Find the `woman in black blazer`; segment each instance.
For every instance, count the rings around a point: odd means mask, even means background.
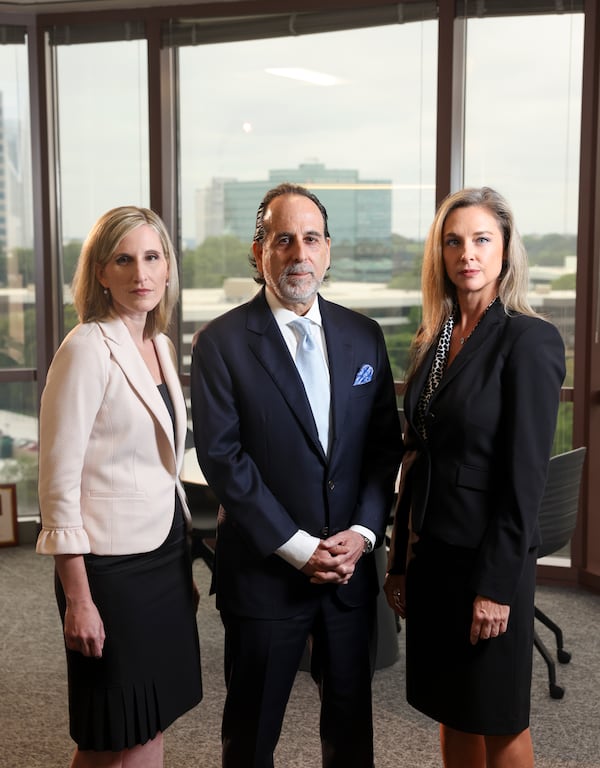
[[[404,406],[407,421],[400,491],[385,591],[391,607],[407,620],[407,697],[410,704],[439,722],[445,768],[530,768],[534,762],[529,726],[536,552],[539,541],[537,515],[546,480],[562,382],[565,374],[564,347],[557,329],[534,312],[527,301],[528,273],[526,255],[507,202],[494,190],[483,188],[458,191],[441,202],[426,243],[422,275],[423,323],[414,340]]]

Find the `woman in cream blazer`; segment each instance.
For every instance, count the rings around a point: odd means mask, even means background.
[[[40,459],[39,492],[43,507],[43,527],[37,547],[41,554],[73,554],[122,555],[149,551],[160,545],[168,534],[171,521],[162,511],[173,504],[173,488],[177,491],[188,521],[190,517],[178,476],[182,466],[187,423],[184,397],[172,397],[175,414],[177,443],[170,417],[160,394],[123,321],[118,317],[103,321],[78,325],[66,338],[54,358],[42,398],[40,425],[41,454]],[[154,338],[154,345],[169,392],[180,394],[179,380],[173,361],[174,352],[171,341],[163,334]]]
[[[41,402],[39,492],[42,526],[36,551],[55,556],[57,601],[63,624],[68,665],[70,733],[77,745],[72,768],[139,766],[157,768],[163,765],[163,730],[201,699],[200,662],[188,537],[190,515],[179,478],[187,429],[186,408],[178,377],[173,346],[164,333],[178,295],[176,260],[164,224],[152,211],[128,206],[113,209],[99,219],[83,246],[73,285],[74,302],[81,322],[67,335],[51,364]]]

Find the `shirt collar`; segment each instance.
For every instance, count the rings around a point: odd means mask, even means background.
[[[278,298],[267,285],[265,293],[266,300],[279,326],[287,326],[290,322],[298,317],[297,314],[283,306]],[[318,298],[316,298],[310,308],[304,316],[320,327],[322,326],[322,322]]]

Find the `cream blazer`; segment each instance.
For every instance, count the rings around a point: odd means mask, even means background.
[[[123,320],[115,319],[78,325],[65,338],[51,364],[41,402],[40,418],[39,497],[42,525],[36,548],[42,554],[85,554],[116,555],[146,552],[158,547],[168,535],[172,523],[176,491],[180,497],[189,526],[191,521],[179,475],[182,466],[187,426],[186,408],[175,364],[173,346],[165,335],[157,336],[154,341],[162,372],[174,405],[176,441],[171,419],[162,397]]]

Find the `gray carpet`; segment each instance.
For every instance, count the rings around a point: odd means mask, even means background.
[[[31,547],[0,548],[0,768],[66,768],[73,748],[67,732],[67,712],[64,656],[59,621],[54,601],[52,559],[35,555]],[[537,768],[600,768],[600,596],[566,589],[539,587],[536,603],[563,626],[566,647],[574,654],[570,664],[558,668],[558,682],[567,689],[563,700],[549,698],[545,667],[537,652],[534,656],[534,676],[532,694],[532,726]],[[204,701],[170,728],[165,735],[167,768],[220,768],[219,728],[224,692],[222,672],[222,627],[212,597],[207,596],[209,573],[202,561],[195,561],[194,572],[203,594],[198,617],[203,659]],[[407,706],[404,697],[402,634],[399,635],[400,659],[392,666],[376,671],[374,682],[376,768],[436,768],[440,766],[436,725]],[[318,697],[308,674],[300,671],[289,705],[282,737],[275,757],[278,768],[317,768],[320,764],[318,737]]]

